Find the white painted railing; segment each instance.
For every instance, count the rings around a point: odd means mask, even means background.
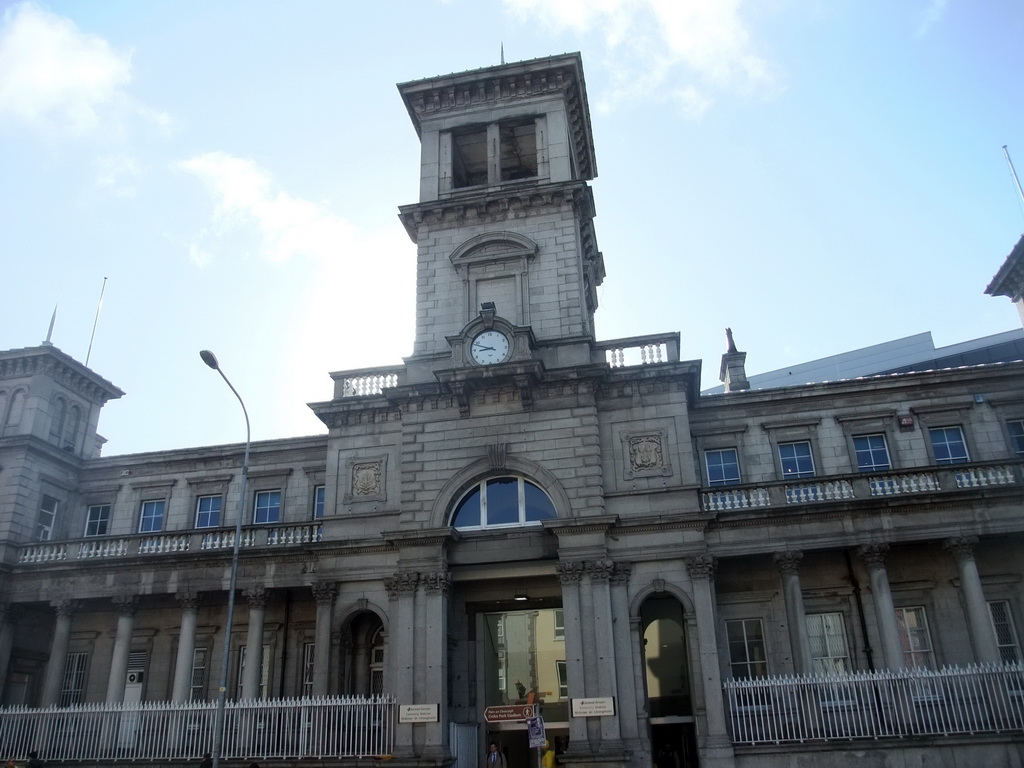
[[[99,703],[48,709],[9,708],[0,710],[0,742],[10,755],[24,755],[35,749],[43,761],[148,761],[196,758],[211,750],[216,702]],[[250,760],[389,756],[393,752],[396,705],[391,697],[327,697],[317,698],[227,702],[223,736],[223,758]]]
[[[377,395],[381,394],[385,389],[398,386],[404,372],[404,367],[391,367],[376,369],[363,369],[335,374],[335,395],[345,398],[350,397]]]
[[[947,466],[878,473],[861,473],[830,477],[810,478],[797,483],[777,482],[754,485],[721,486],[701,491],[702,508],[707,512],[736,511],[769,507],[846,501],[883,497],[954,491],[1019,484],[1020,465],[1006,464],[991,465]]]
[[[613,368],[648,365],[669,362],[679,362],[679,334],[660,334],[655,335],[632,337],[604,342],[594,346],[594,350],[597,355],[603,356],[603,361]]]
[[[939,670],[913,669],[825,676],[773,677],[726,681],[724,687],[734,744],[767,744],[895,737],[1003,733],[1024,730],[1024,664],[1008,665],[976,665],[963,668],[949,667]]]

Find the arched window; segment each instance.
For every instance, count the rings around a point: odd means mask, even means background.
[[[520,477],[509,476],[482,480],[470,488],[455,506],[451,524],[456,528],[466,530],[500,527],[514,527],[536,524],[543,520],[555,517],[554,505],[544,491],[531,482]]]
[[[53,403],[53,410],[50,433],[50,441],[59,444],[64,428],[66,412],[66,403],[64,399],[58,396]]]

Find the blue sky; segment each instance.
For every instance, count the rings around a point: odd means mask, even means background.
[[[1024,45],[1024,5],[1014,0],[680,0],[324,2],[110,0],[103,2],[0,3],[0,348],[35,346],[45,337],[54,305],[58,305],[53,343],[84,362],[103,279],[108,278],[89,365],[128,393],[105,407],[100,423],[106,455],[239,441],[244,433],[236,402],[197,352],[210,347],[247,402],[256,440],[323,432],[305,403],[331,398],[330,371],[397,364],[412,348],[415,249],[396,218],[397,206],[417,201],[418,142],[394,83],[497,64],[502,43],[508,61],[579,50],[584,58],[598,161],[596,231],[608,268],[596,321],[600,340],[679,330],[684,359],[703,359],[704,386],[715,385],[728,325],[753,374],[924,331],[944,345],[1020,327],[1011,303],[982,293],[1024,228],[1024,217],[1001,148],[1005,144],[1024,168]]]

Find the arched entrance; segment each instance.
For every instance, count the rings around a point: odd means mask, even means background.
[[[682,605],[674,598],[663,592],[647,598],[640,607],[642,638],[642,655],[644,664],[652,755],[655,768],[690,768],[698,765],[686,630]]]

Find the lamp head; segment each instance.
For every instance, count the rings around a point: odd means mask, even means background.
[[[215,355],[210,350],[200,350],[200,357],[207,366],[214,370],[219,370],[219,363]]]

